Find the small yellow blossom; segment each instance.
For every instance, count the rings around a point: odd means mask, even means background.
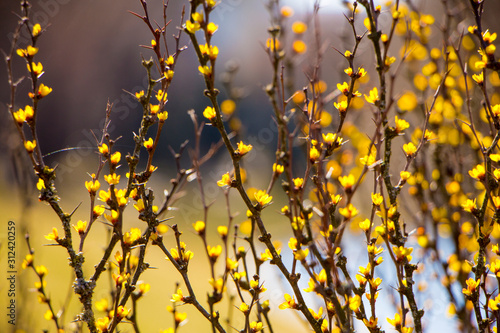
[[[26,149],[28,153],[32,153],[36,147],[36,140],[32,140],[34,141],[25,141],[24,143],[25,149]]]
[[[27,58],[32,57],[37,54],[38,50],[39,49],[28,44],[27,49],[18,49],[17,48],[16,53],[21,57]]]
[[[267,191],[259,190],[253,195],[261,207],[263,207],[269,204],[272,200],[272,196],[268,195],[266,192]]]
[[[209,35],[213,35],[218,29],[218,25],[212,22],[211,22],[207,24],[207,29],[206,27],[207,32]]]
[[[294,297],[290,296],[289,294],[285,293],[284,297],[286,301],[279,305],[279,309],[281,309],[281,310],[290,308],[291,309],[297,309],[298,307],[297,303],[295,301]]]
[[[371,196],[373,205],[378,206],[380,206],[383,202],[383,198],[381,194],[379,193],[372,193]]]
[[[36,186],[39,191],[41,191],[46,188],[45,183],[43,179],[39,178]]]
[[[176,293],[172,295],[171,301],[174,302],[184,302],[185,299],[183,295],[182,290],[179,288],[178,288]]]
[[[252,321],[249,325],[252,333],[259,332],[263,330],[263,323],[261,322]]]
[[[203,66],[199,66],[198,68],[199,72],[205,76],[211,76],[212,72],[212,68],[209,66],[205,65]]]
[[[334,103],[334,107],[337,108],[340,113],[342,113],[346,112],[348,106],[347,101],[348,100],[341,100],[339,103],[335,102]]]
[[[152,138],[148,138],[148,140],[145,140],[143,144],[144,147],[149,151],[151,151],[153,147],[153,143],[154,143]]]
[[[395,127],[396,133],[400,133],[406,129],[409,128],[410,125],[409,124],[406,120],[402,119],[399,119],[397,115],[395,118],[396,127],[395,125]]]
[[[242,156],[246,154],[252,150],[252,145],[245,145],[241,140],[238,144],[237,142],[237,149],[235,150],[235,154]]]
[[[350,202],[345,208],[341,208],[339,209],[339,213],[347,219],[357,216],[358,212],[358,211]]]
[[[468,278],[470,279],[466,280],[467,288],[463,288],[462,291],[462,292],[465,296],[469,297],[473,296],[473,295],[477,290],[481,280],[479,278],[477,281],[472,278]]]
[[[410,157],[414,155],[417,151],[417,147],[411,142],[408,143],[403,145],[403,150],[407,156],[408,157]]]
[[[207,106],[203,112],[204,117],[210,120],[213,120],[216,116],[216,112],[214,108],[209,106]]]
[[[55,228],[52,228],[52,232],[49,234],[44,236],[47,240],[56,241],[59,239],[58,232],[57,228],[53,227]]]
[[[284,172],[284,167],[285,166],[274,163],[273,166],[273,172],[278,173],[276,174],[280,174]]]
[[[116,165],[120,162],[121,158],[121,154],[120,152],[116,152],[111,155],[110,160],[111,164]]]
[[[364,95],[365,99],[368,103],[376,105],[376,104],[380,99],[377,87],[374,87],[371,91],[370,89],[369,95]]]
[[[219,257],[222,252],[222,248],[220,244],[212,247],[213,246],[207,245],[207,252],[210,258],[215,261]]]
[[[479,181],[484,181],[486,176],[486,173],[485,168],[483,164],[477,164],[473,169],[468,172],[471,177]]]
[[[198,234],[203,234],[205,231],[205,222],[201,221],[195,221],[197,222],[193,223],[193,227]]]
[[[223,174],[221,179],[217,181],[217,185],[220,187],[226,187],[226,186],[230,187],[232,182],[231,177],[229,174],[230,173],[226,173],[224,174]]]
[[[76,225],[73,225],[73,228],[81,235],[85,232],[87,225],[87,221],[83,221],[79,220]]]

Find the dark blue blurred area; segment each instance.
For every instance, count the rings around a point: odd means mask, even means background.
[[[41,24],[46,30],[38,41],[39,52],[34,60],[43,64],[45,73],[40,81],[53,88],[53,92],[39,103],[38,127],[42,152],[48,154],[69,147],[81,148],[81,157],[86,158],[93,155],[83,151],[94,145],[92,132],[99,136],[102,127],[107,101],[113,104],[112,123],[110,133],[113,138],[121,137],[117,146],[124,154],[132,150],[132,132],[138,130],[142,111],[138,102],[128,94],[146,88],[146,72],[141,63],[142,58],[149,59],[153,54],[139,45],[149,45],[152,38],[147,26],[127,11],[143,13],[139,0],[113,1],[38,0],[32,2],[32,22]],[[220,50],[217,73],[222,72],[227,61],[237,57],[244,77],[242,84],[249,89],[250,97],[243,100],[239,106],[247,129],[251,132],[259,130],[259,119],[265,119],[267,127],[271,110],[262,88],[270,78],[268,74],[270,66],[261,43],[265,41],[268,16],[262,4],[253,8],[241,1],[232,1],[231,5],[223,5],[210,19],[221,25],[213,40]],[[160,165],[172,156],[166,146],[172,146],[176,151],[182,142],[193,138],[194,128],[186,111],[194,108],[200,120],[208,99],[203,96],[204,82],[198,71],[196,58],[188,37],[184,35],[180,44],[188,47],[180,56],[166,106],[169,116],[161,140],[162,148],[155,157]],[[16,1],[2,1],[0,5],[0,49],[9,52],[11,33],[16,25],[21,5]],[[10,98],[5,66],[0,66],[0,99],[2,103],[1,124],[3,136],[13,132],[6,106]],[[167,29],[167,37],[177,34],[183,3],[171,0],[168,9],[171,21]],[[26,79],[19,87],[16,97],[16,109],[30,103],[27,94],[31,83]],[[149,1],[150,16],[158,22],[163,22],[161,1]],[[204,149],[220,137],[213,128],[206,128],[203,138]],[[235,24],[240,26],[238,31],[252,25],[251,39],[243,40],[230,28]],[[26,74],[23,60],[16,56],[14,75],[18,77]],[[3,141],[0,149],[4,152],[17,140],[15,136]],[[48,157],[55,163],[63,159],[68,152],[59,152]],[[249,19],[260,11],[260,23]],[[26,47],[26,38],[21,35],[19,47]],[[224,88],[219,84],[220,100],[225,98]],[[167,42],[172,53],[174,42],[171,37]],[[246,19],[242,20],[238,14],[245,13]],[[257,74],[262,74],[260,81],[256,81]],[[150,136],[155,136],[153,128]],[[242,53],[244,46],[248,51]]]

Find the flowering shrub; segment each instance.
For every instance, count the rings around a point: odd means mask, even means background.
[[[150,267],[147,251],[162,251],[182,282],[171,287],[173,292],[167,310],[172,314],[173,326],[161,332],[182,332],[187,315],[179,309],[182,304],[195,308],[215,332],[273,332],[273,311],[293,311],[315,332],[383,331],[422,332],[431,324],[425,315],[434,309],[427,301],[437,294],[446,299],[448,320],[460,332],[495,332],[500,305],[500,251],[497,242],[500,237],[500,151],[497,144],[500,138],[500,64],[495,58],[495,33],[482,25],[487,0],[442,1],[446,18],[437,25],[435,17],[419,10],[414,2],[393,1],[380,6],[369,0],[345,1],[345,17],[350,30],[346,37],[352,47],[327,51],[321,36],[317,1],[308,20],[295,19],[292,8],[271,0],[267,3],[272,22],[267,40],[262,42],[271,70],[270,83],[265,87],[278,135],[274,161],[258,176],[268,187],[252,188],[246,182],[247,171],[241,166],[249,154],[259,154],[245,138],[237,110],[238,95],[221,100],[218,88],[218,54],[225,51],[211,42],[219,27],[210,18],[220,4],[214,0],[191,0],[182,16],[171,18],[167,3],[163,7],[163,23],[151,20],[145,0],[139,1],[144,11],[132,14],[141,19],[153,36],[145,48],[152,58],[141,61],[149,79],[147,89],[130,93],[142,108],[142,119],[133,137],[135,145],[129,153],[121,152],[108,131],[113,107],[108,105],[105,124],[96,140],[97,168],[83,185],[88,191],[89,219],[78,221],[79,212],[68,213],[60,204],[55,181],[58,169],[46,163],[37,132],[37,115],[46,98],[57,98],[57,92],[43,83],[43,65],[39,58],[37,43],[49,30],[30,20],[30,4],[22,0],[22,12],[6,62],[11,94],[9,110],[37,178],[39,200],[48,204],[61,221],[44,238],[69,256],[68,270],[74,273],[73,293],[78,296],[82,311],[71,315],[71,322],[63,321],[56,302],[49,297],[46,284],[47,270],[30,249],[21,266],[34,272],[39,301],[48,308],[44,316],[58,332],[91,332],[140,331],[141,319],[137,314],[144,295],[155,285],[139,280]],[[206,108],[189,112],[196,133],[187,168],[181,158],[187,144],[175,151],[177,173],[163,199],[147,186],[152,175],[159,172],[153,163],[162,131],[169,126],[168,89],[183,77],[177,74],[176,65],[185,52],[195,52],[200,78],[205,85]],[[181,228],[169,214],[187,181],[197,179],[201,198],[198,221],[192,221],[192,227],[206,252],[195,254],[209,263],[203,296],[192,288],[195,278],[188,270],[195,260]],[[222,146],[232,166],[215,181],[226,200],[227,222],[217,225],[207,217],[212,204],[203,193],[202,165]],[[100,259],[84,270],[86,242],[97,221],[103,222],[110,235]],[[331,89],[320,77],[324,58],[337,57],[343,61],[344,79]],[[279,303],[270,302],[262,274],[267,264],[280,276],[284,288]],[[19,102],[15,101],[19,82],[13,72],[13,62],[25,60],[32,91]],[[270,220],[278,220],[286,231],[288,246],[281,246],[268,231]],[[206,130],[219,132],[221,142],[203,153],[200,144]],[[245,206],[247,219],[237,220],[229,199],[235,193]],[[306,58],[312,64],[305,72],[306,84],[301,88],[293,68]],[[165,31],[171,20],[180,22],[178,32],[171,40]],[[111,283],[105,299],[95,299],[95,287]],[[142,228],[133,227],[123,212],[133,209]],[[275,197],[286,197],[287,204],[268,213]],[[209,243],[208,230],[217,230],[219,244]],[[30,36],[28,45],[16,45],[22,31]],[[220,309],[224,300],[239,311],[233,314]],[[460,29],[463,22],[470,22],[465,32]],[[369,50],[369,55],[360,55],[360,49]]]

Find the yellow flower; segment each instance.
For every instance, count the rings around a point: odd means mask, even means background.
[[[356,313],[360,311],[361,301],[361,297],[358,295],[354,295],[353,297],[349,298],[349,308]]]
[[[338,179],[341,185],[344,189],[346,192],[351,190],[356,181],[354,175],[352,174],[350,174],[346,176],[340,176]]]
[[[104,178],[109,185],[116,185],[118,184],[121,177],[121,176],[114,173],[115,174],[105,175],[104,174]]]
[[[383,202],[383,198],[381,194],[379,193],[372,193],[371,196],[373,205],[378,206],[380,206]]]
[[[138,199],[136,204],[133,205],[136,210],[140,213],[144,211],[145,209],[145,207],[144,202],[142,198],[141,198],[139,199]]]
[[[249,310],[249,306],[245,303],[243,303],[237,308],[245,314],[248,313]]]
[[[26,149],[28,153],[32,153],[36,147],[36,140],[32,140],[34,141],[25,141],[24,143],[25,149]]]
[[[37,266],[36,265],[35,270],[38,276],[42,277],[48,274],[48,270],[47,269],[44,265],[39,265],[41,266]]]
[[[32,30],[32,34],[34,38],[35,37],[39,35],[42,29],[41,28],[41,27],[39,23],[37,23],[33,26]]]
[[[482,71],[480,74],[473,74],[472,77],[475,82],[479,85],[481,86],[484,82],[484,79]]]
[[[203,66],[199,66],[198,68],[199,72],[205,76],[210,76],[212,73],[212,68],[209,66],[205,65]]]
[[[95,180],[89,181],[85,181],[85,186],[87,189],[89,193],[95,194],[100,187],[100,183],[97,179]]]
[[[96,218],[100,216],[104,213],[105,209],[106,208],[102,205],[98,205],[96,206],[95,206],[93,210],[93,214],[94,218]]]
[[[158,113],[157,116],[160,122],[163,122],[168,119],[168,112],[166,111],[165,111]]]
[[[411,142],[408,143],[403,145],[403,149],[408,158],[414,155],[417,151],[417,147]]]
[[[306,259],[305,258],[308,256],[309,252],[309,250],[307,247],[305,250],[301,249],[294,251],[294,256],[295,260],[301,261]]]
[[[486,175],[484,166],[482,164],[478,164],[471,170],[469,170],[469,175],[474,179],[475,179],[479,181],[484,181]]]
[[[131,228],[130,232],[126,232],[123,236],[123,239],[124,243],[130,246],[131,245],[138,240],[141,236],[141,230],[138,228]]]
[[[477,209],[476,204],[476,199],[473,200],[467,199],[465,203],[462,206],[462,207],[464,210],[464,211],[473,213],[476,212]]]
[[[109,149],[107,145],[108,144],[103,143],[100,147],[99,145],[98,148],[99,152],[103,155],[107,155],[109,153]]]
[[[20,57],[29,58],[27,57],[32,57],[37,54],[38,50],[39,49],[28,44],[27,49],[17,49],[16,52]]]
[[[396,123],[395,129],[397,133],[400,133],[406,129],[410,126],[408,122],[403,119],[399,119],[396,115],[395,119],[395,123]]]
[[[209,106],[207,106],[203,112],[203,116],[212,121],[216,116],[216,112],[214,108]]]
[[[404,181],[408,180],[410,178],[411,174],[410,172],[406,171],[401,171],[400,174],[401,179]]]
[[[339,213],[347,219],[357,216],[358,212],[358,211],[350,202],[345,208],[341,208],[339,209]]]
[[[227,226],[224,226],[222,225],[217,227],[217,231],[222,238],[228,237],[227,236],[228,230]]]
[[[343,100],[338,103],[334,102],[334,107],[338,109],[340,113],[344,113],[347,109],[348,106],[347,101],[348,100]]]
[[[73,227],[80,235],[84,233],[86,229],[87,225],[87,221],[83,221],[79,220],[76,225],[73,225]]]
[[[377,87],[374,87],[371,91],[370,89],[369,95],[364,95],[365,99],[368,103],[376,105],[380,98],[378,94],[378,90]]]
[[[371,225],[371,223],[369,219],[365,219],[364,221],[359,222],[359,226],[362,230],[366,232],[367,231],[368,231]]]
[[[147,138],[149,139],[144,141],[143,145],[149,152],[153,147],[153,145],[154,143],[152,138]]]
[[[52,92],[52,88],[45,86],[42,82],[42,85],[41,83],[38,89],[37,95],[37,99],[38,97],[40,99],[46,96]],[[30,97],[34,98],[34,96],[30,95]]]
[[[393,247],[394,255],[395,255],[398,262],[401,262],[405,260],[405,259],[409,262],[410,262],[412,258],[411,254],[413,250],[413,248],[406,248],[403,246],[398,246],[400,247],[395,246]]]
[[[111,214],[104,214],[105,218],[114,225],[115,224],[119,221],[120,212],[119,214],[119,212],[115,210],[111,210]]]
[[[268,260],[272,260],[273,258],[272,254],[268,248],[266,248],[264,252],[261,253],[260,257],[260,261],[264,262]]]
[[[120,162],[121,158],[121,154],[120,152],[116,152],[111,155],[110,160],[111,164],[116,165]]]
[[[250,326],[251,332],[259,332],[263,330],[263,323],[261,322],[252,321],[249,326]]]
[[[202,221],[195,221],[197,222],[193,223],[193,227],[198,234],[200,234],[204,233],[205,229],[205,223]]]
[[[43,191],[41,190],[46,188],[45,183],[43,179],[39,178],[36,186],[39,191]]]
[[[300,54],[305,53],[307,49],[307,46],[305,42],[301,40],[295,40],[292,45],[292,49],[295,53]]]
[[[143,295],[149,291],[151,287],[150,284],[146,283],[140,283],[138,286],[138,291],[139,295]]]
[[[379,318],[370,317],[370,319],[369,320],[365,319],[367,318],[363,319],[363,323],[370,329],[375,329],[377,327],[378,319]]]
[[[219,53],[219,50],[217,46],[205,44],[201,44],[199,45],[200,51],[201,53],[208,56],[211,60],[215,60],[217,57]]]
[[[298,189],[302,188],[304,182],[303,178],[295,178],[291,180],[294,184],[294,188],[298,190]]]
[[[310,150],[309,155],[310,160],[313,162],[317,161],[321,155],[321,154],[316,147],[312,146]]]
[[[237,149],[235,150],[235,154],[242,156],[246,154],[252,150],[252,145],[245,145],[241,140],[238,144],[237,142]]]
[[[387,56],[385,60],[385,64],[388,68],[389,67],[396,61],[396,58],[392,56],[392,57]]]
[[[273,166],[273,172],[278,173],[276,174],[280,174],[284,172],[284,167],[285,166],[274,163]]]
[[[209,283],[214,289],[214,291],[220,294],[221,293],[226,289],[224,285],[224,280],[221,278],[215,280],[212,278],[209,279]]]
[[[27,70],[31,72],[33,68],[33,73],[37,75],[38,77],[43,71],[43,66],[39,61],[37,65],[35,62],[32,62],[30,67],[30,64],[27,64]]]
[[[28,267],[31,267],[33,264],[33,255],[31,254],[27,254],[23,260],[22,264],[22,268],[25,269]]]
[[[497,33],[495,33],[491,34],[488,30],[484,32],[482,37],[485,42],[489,44],[490,44],[494,41],[495,41],[497,37]]]
[[[488,306],[491,310],[496,311],[498,311],[500,307],[500,295],[498,295],[494,298],[490,298],[488,302]]]
[[[229,174],[230,173],[225,173],[227,174],[223,174],[221,179],[217,181],[217,185],[220,187],[224,187],[226,186],[230,187],[232,182],[231,178]]]
[[[123,306],[119,306],[117,309],[117,314],[116,312],[117,317],[121,318],[125,318],[129,313],[131,311],[127,309]]]
[[[349,84],[346,82],[341,83],[343,84],[338,83],[337,86],[338,90],[340,90],[344,95],[348,96],[349,94]]]
[[[295,302],[294,297],[290,296],[289,294],[285,293],[284,297],[286,301],[279,305],[279,309],[283,310],[286,309],[290,308],[293,309],[297,309],[298,307],[297,303]]]
[[[58,232],[57,228],[53,227],[55,228],[52,228],[52,232],[49,234],[44,236],[47,240],[56,241],[59,239]]]
[[[266,47],[268,50],[275,51],[279,50],[281,46],[279,40],[271,38],[268,38],[266,41]]]
[[[272,196],[268,195],[265,190],[258,190],[254,195],[255,198],[261,207],[263,207],[269,204],[272,200]]]
[[[216,23],[211,22],[207,24],[207,29],[206,27],[207,32],[209,35],[213,35],[218,29],[218,25],[214,24]]]
[[[195,21],[196,22],[192,22],[189,20],[187,20],[185,26],[186,30],[190,33],[193,34],[200,29],[200,25],[199,23]]]
[[[300,21],[295,21],[292,25],[292,31],[296,34],[302,34],[306,32],[307,30],[307,26],[304,22]]]
[[[51,310],[50,309],[46,311],[44,315],[44,318],[49,321],[53,319],[53,314]]]
[[[150,112],[153,115],[157,114],[160,110],[160,105],[155,105],[149,104]]]
[[[213,247],[209,245],[207,245],[207,252],[210,258],[215,261],[219,257],[222,252],[222,248],[221,245],[217,245]]]
[[[144,96],[144,90],[142,90],[140,91],[135,93],[135,97],[139,100]]]
[[[473,296],[474,292],[475,294],[477,290],[481,280],[479,278],[477,281],[472,278],[470,278],[466,281],[467,287],[468,288],[463,288],[462,293],[467,296],[469,297]]]
[[[226,269],[230,271],[231,271],[237,268],[239,264],[238,261],[227,258],[226,261]]]
[[[179,287],[177,290],[177,293],[173,294],[171,300],[173,302],[184,302],[184,297],[181,289]]]

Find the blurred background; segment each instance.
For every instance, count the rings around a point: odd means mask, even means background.
[[[136,92],[146,88],[146,74],[140,59],[149,59],[153,54],[139,45],[150,45],[151,35],[145,24],[127,11],[143,12],[137,0],[103,1],[40,0],[32,2],[33,22],[41,24],[46,30],[40,39],[37,59],[44,65],[43,83],[53,88],[53,92],[41,102],[38,124],[42,152],[48,155],[49,164],[58,166],[58,180],[62,206],[70,212],[87,197],[84,182],[97,166],[93,133],[99,137],[107,102],[114,104],[110,136],[120,139],[117,146],[123,155],[132,150],[132,132],[138,129],[142,111],[139,105],[127,92]],[[273,157],[276,137],[275,126],[271,119],[272,111],[263,87],[271,81],[271,67],[264,48],[270,20],[265,1],[223,0],[210,18],[220,26],[212,41],[219,47],[218,75],[230,68],[238,68],[232,86],[241,89],[241,100],[238,104],[239,117],[244,125],[242,133],[254,147],[254,151],[245,161],[250,184],[257,187],[267,184]],[[5,66],[0,66],[0,211],[2,227],[9,219],[17,223],[17,262],[27,254],[23,234],[29,230],[32,246],[36,251],[36,264],[46,264],[49,270],[48,288],[56,301],[56,307],[67,305],[76,313],[78,302],[75,298],[68,301],[65,296],[70,289],[73,278],[65,265],[67,257],[62,249],[42,246],[48,242],[42,237],[60,223],[49,208],[37,202],[32,172],[7,111],[9,92]],[[200,119],[208,100],[203,95],[204,84],[197,68],[197,61],[188,39],[183,35],[180,43],[188,46],[179,59],[166,107],[169,117],[159,145],[164,148],[155,155],[154,165],[160,168],[150,183],[159,198],[176,171],[168,146],[177,151],[180,144],[193,136],[193,125],[186,111],[194,109]],[[352,35],[342,13],[346,11],[340,0],[321,1],[320,20],[325,52],[321,78],[328,84],[327,92],[332,92],[342,77],[346,62],[333,48],[343,51],[351,46]],[[157,249],[151,249],[148,255],[151,265],[158,268],[144,273],[145,282],[155,281],[138,313],[147,332],[157,332],[173,325],[165,308],[179,278]],[[194,274],[205,274],[206,270],[201,241],[193,236],[191,224],[203,215],[195,208],[199,203],[194,184],[187,187],[188,198],[179,202],[174,221],[184,230],[188,245],[197,254]],[[31,272],[19,272],[18,289],[23,303],[18,309],[19,328],[32,333],[32,328],[52,330],[52,325],[41,317],[46,307],[36,302],[36,293],[26,292],[34,283]],[[278,311],[277,307],[283,300],[279,277],[265,264],[267,272],[266,282],[274,316],[282,316],[277,331],[297,331],[302,322],[289,311]],[[229,169],[226,151],[219,151],[204,169],[205,190],[209,199],[219,199],[220,207],[224,207],[220,189],[214,183]],[[0,49],[8,52],[20,7],[17,1],[0,1]],[[312,41],[306,54],[295,59],[296,89],[308,85],[304,75],[314,63]],[[313,1],[281,1],[296,11],[288,23],[298,20],[310,22]],[[88,257],[97,257],[101,254],[106,235],[104,227],[100,226],[87,242]],[[169,35],[177,34],[182,8],[188,2],[170,1],[168,11],[170,16]],[[190,321],[183,331],[208,328],[207,323],[189,307],[184,308]],[[413,4],[433,13],[438,27],[443,16],[439,3],[424,0]],[[29,81],[25,80],[18,89],[16,109],[26,105]],[[206,149],[220,138],[213,128],[205,128],[202,147]],[[151,16],[162,23],[161,0],[148,1]],[[227,220],[222,209],[211,209],[213,225],[225,224]],[[282,227],[278,221],[269,225],[271,233],[286,243]],[[283,198],[276,197],[274,207],[265,212],[273,222],[278,208],[284,204]],[[242,213],[236,219],[237,224],[244,221],[245,209],[234,196],[234,210]],[[17,61],[14,70],[16,78],[25,74],[25,63]],[[88,203],[84,201],[76,217],[85,221]],[[498,24],[490,14],[485,22],[494,31],[498,31]],[[371,45],[365,41],[361,47],[361,54],[371,54]],[[499,2],[489,1],[488,11],[500,11]],[[222,100],[229,96],[223,84],[218,82]],[[202,301],[207,283],[197,286]],[[105,297],[104,286],[96,292],[96,298]],[[436,317],[442,316],[446,300],[442,301],[442,312],[435,312]],[[189,168],[189,159],[186,153],[183,167]],[[218,242],[216,235],[209,235],[213,245]],[[327,105],[328,111],[335,115],[333,105]],[[25,41],[21,37],[19,47],[26,47]],[[2,247],[0,262],[6,259]],[[59,152],[67,147],[78,149]],[[0,332],[6,327],[1,321]],[[93,264],[90,260],[88,266],[89,272]],[[228,306],[227,311],[238,311]],[[241,324],[235,320],[235,328]]]

